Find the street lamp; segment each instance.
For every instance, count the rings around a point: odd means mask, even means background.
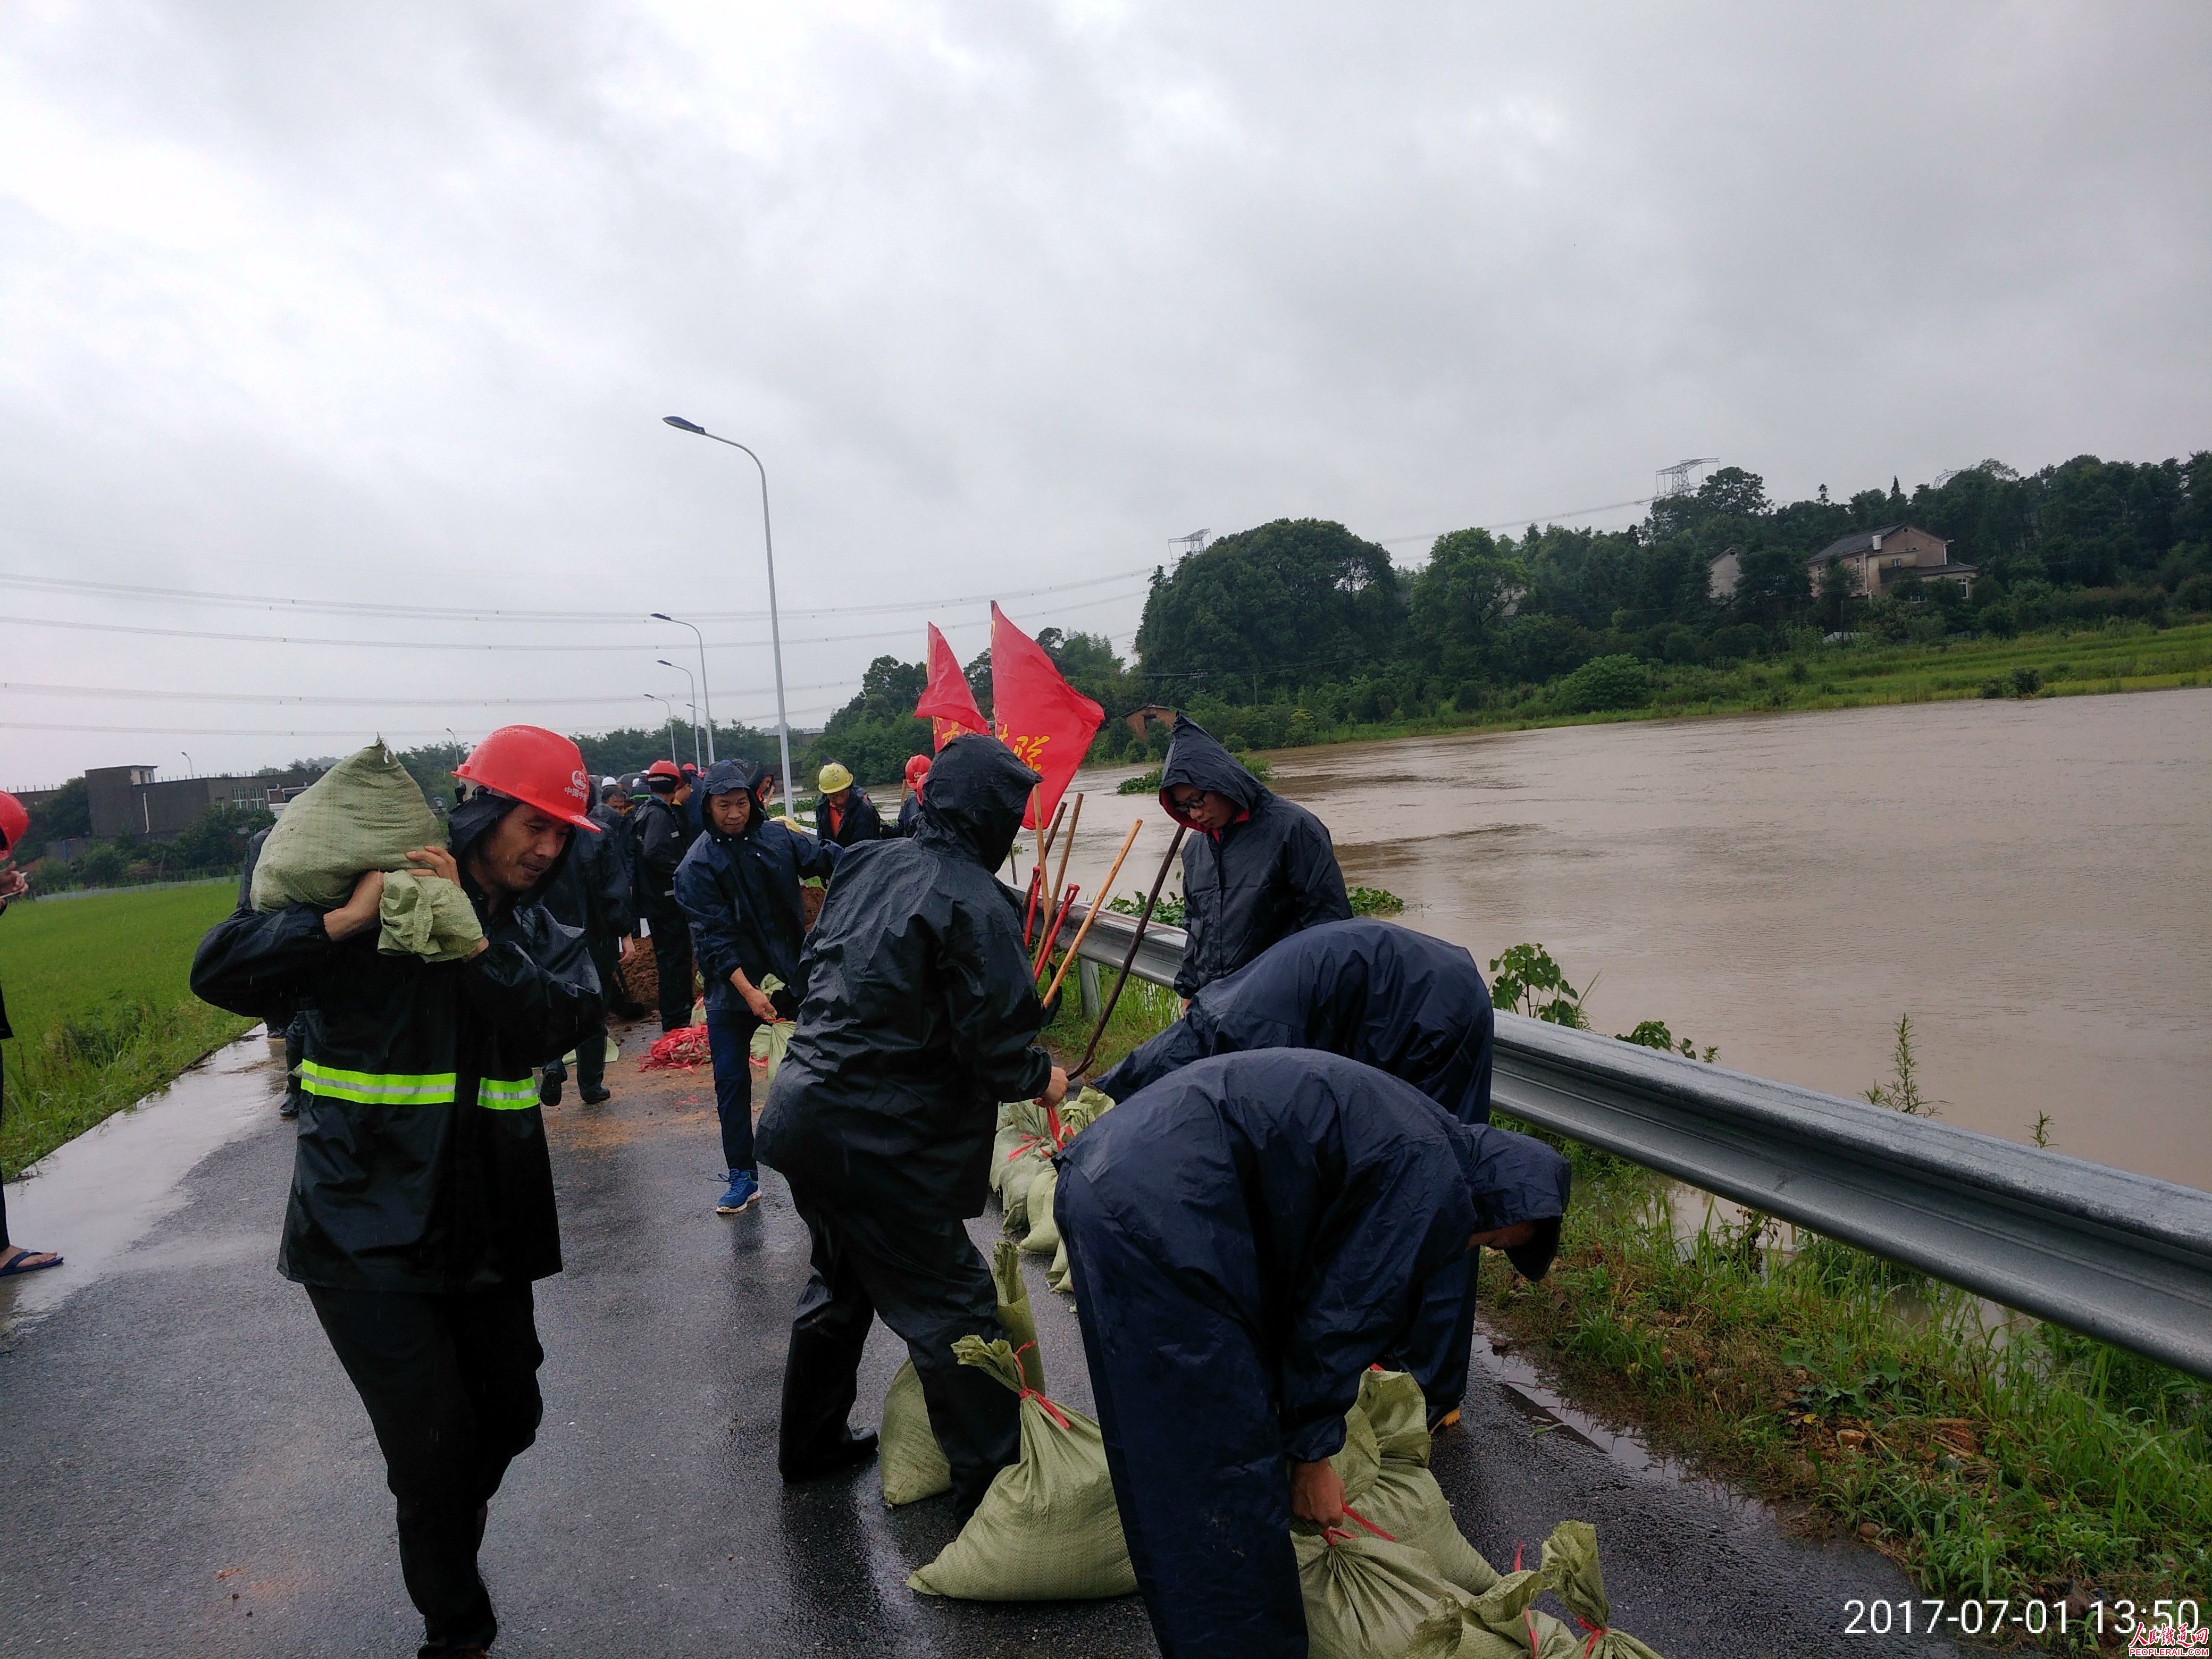
[[[643,694],[647,697],[663,703],[671,743],[671,759],[672,764],[680,764],[677,744],[672,705],[667,698],[658,694],[648,692]]]
[[[665,659],[656,659],[659,665],[670,667],[685,674],[690,694],[690,704],[693,718],[693,732],[695,751],[695,765],[700,765],[698,727],[699,705],[696,685],[689,670]]]
[[[196,776],[196,771],[188,751],[179,750],[180,754],[186,760],[188,777]]]
[[[691,629],[697,642],[700,665],[698,688],[700,701],[704,708],[707,732],[706,748],[708,763],[712,764],[716,758],[710,690],[708,682],[702,635],[696,625],[673,617],[666,613],[650,613],[652,619],[666,621]]]
[[[700,425],[679,416],[666,416],[663,421],[671,427],[740,449],[753,459],[760,476],[774,663],[777,700],[781,774],[787,806],[794,798],[789,746],[789,733],[781,654],[780,631],[773,563],[773,546],[768,489],[764,465],[750,447],[711,433]]]

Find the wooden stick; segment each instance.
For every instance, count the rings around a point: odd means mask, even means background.
[[[1066,841],[1060,843],[1060,855],[1054,882],[1048,890],[1065,891],[1066,871],[1083,807],[1084,797],[1079,792],[1074,798],[1073,816],[1067,823]],[[1058,833],[1058,817],[1055,820],[1055,840]]]
[[[1051,919],[1051,925],[1039,942],[1036,957],[1032,964],[1031,974],[1033,980],[1041,978],[1050,953],[1052,944],[1063,924],[1079,890],[1072,884]]]
[[[1053,995],[1056,994],[1070,967],[1076,960],[1079,949],[1101,907],[1095,902],[1086,912],[1085,920],[1060,965],[1043,1000],[1048,1005]],[[1133,822],[1098,892],[1103,895],[1110,895],[1113,883],[1143,825],[1141,816]]]
[[[1072,1080],[1086,1073],[1116,1004],[1131,975],[1133,961],[1156,907],[1168,872],[1187,834],[1187,829],[1179,824],[1139,918],[1137,927],[1121,967],[1117,981],[1103,1010],[1097,1026],[1078,1066],[1069,1073]]]
[[[1068,804],[1064,799],[1057,809],[1048,831],[1042,836],[1041,842],[1041,852],[1045,857],[1048,857],[1052,848],[1057,841],[1060,824],[1066,813]]]

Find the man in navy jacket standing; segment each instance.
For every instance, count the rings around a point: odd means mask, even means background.
[[[705,993],[707,1020],[727,1179],[717,1212],[736,1215],[757,1201],[759,1190],[753,1143],[750,1070],[751,1036],[763,1023],[793,1018],[804,994],[800,964],[805,932],[800,884],[807,877],[830,878],[844,849],[769,819],[762,789],[769,776],[764,769],[748,773],[734,760],[711,766],[702,778],[706,828],[676,871],[672,891],[686,918]],[[775,992],[764,986],[771,975],[782,983]]]

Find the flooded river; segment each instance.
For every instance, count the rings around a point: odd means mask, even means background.
[[[1404,922],[1468,946],[1484,964],[1512,943],[1540,941],[1586,991],[1594,1026],[1614,1033],[1650,1017],[1719,1050],[1723,1065],[1851,1097],[1887,1075],[1897,1017],[1911,1015],[1925,1089],[1948,1121],[2023,1140],[2040,1112],[2059,1151],[2212,1188],[2212,689],[2023,702],[1958,702],[1833,712],[1409,739],[1273,754],[1277,787],[1329,823],[1349,882],[1387,887],[1408,901]],[[1089,798],[1070,875],[1091,892],[1134,816],[1148,820],[1115,890],[1148,884],[1168,840],[1156,801],[1110,794],[1124,768],[1084,775]]]

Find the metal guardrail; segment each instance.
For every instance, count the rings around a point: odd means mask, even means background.
[[[1995,1137],[1504,1012],[1498,1016],[1493,1098],[1500,1110],[1791,1223],[1889,1258],[2004,1305],[2099,1338],[2202,1377],[2212,1378],[2212,1194]],[[1182,929],[1148,928],[1132,972],[1156,984],[1171,983],[1186,942]],[[1103,912],[1083,945],[1082,957],[1117,969],[1134,931],[1133,919]],[[1069,940],[1085,914],[1079,907],[1061,934]]]

